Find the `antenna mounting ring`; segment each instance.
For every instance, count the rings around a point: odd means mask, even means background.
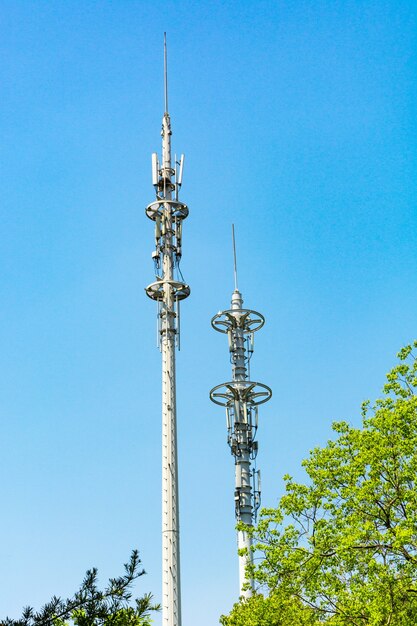
[[[255,311],[247,309],[231,309],[220,312],[212,318],[211,323],[212,327],[219,332],[226,334],[230,331],[239,328],[245,333],[250,333],[255,332],[261,328],[265,324],[265,319],[263,315]]]
[[[250,406],[254,406],[262,404],[270,400],[272,396],[272,390],[266,385],[258,382],[246,381],[231,381],[215,386],[210,392],[210,399],[216,404],[227,407],[232,405],[236,401],[241,401],[246,403]]]
[[[188,206],[182,202],[177,200],[167,199],[163,199],[159,200],[155,200],[146,207],[145,211],[148,218],[154,221],[158,218],[162,218],[164,209],[167,206],[169,206],[171,210],[171,216],[178,219],[184,219],[188,216],[189,212]]]
[[[185,299],[189,296],[191,291],[189,286],[183,283],[177,281],[167,280],[161,280],[153,283],[146,287],[145,291],[148,297],[154,300],[161,301],[164,299],[165,289],[165,285],[169,285],[172,291],[172,295],[175,300],[180,301]]]

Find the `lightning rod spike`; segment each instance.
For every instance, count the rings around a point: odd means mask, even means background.
[[[168,114],[168,89],[167,68],[167,49],[166,36],[166,32],[164,32],[164,99],[165,113]]]
[[[232,224],[232,241],[233,247],[234,267],[234,279],[235,291],[238,291],[238,282],[237,267],[236,252],[235,235],[234,224]]]

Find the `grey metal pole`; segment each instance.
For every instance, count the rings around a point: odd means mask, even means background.
[[[239,454],[235,454],[235,504],[237,520],[249,526],[253,524],[252,488],[251,481],[251,438],[244,415],[235,415],[235,433]],[[253,563],[253,555],[251,549],[252,544],[250,535],[244,530],[237,530],[237,537],[238,552],[244,550],[245,554],[239,554],[239,579],[240,595],[247,597],[252,596],[253,579],[247,579],[246,572],[247,565]],[[247,369],[244,330],[237,325],[232,338],[232,349],[233,359],[232,363],[233,381],[247,381]],[[239,315],[239,311],[242,309],[243,299],[239,291],[236,288],[232,296],[231,310]],[[244,413],[244,407],[239,405],[239,413]],[[244,587],[246,582],[250,584],[249,588]]]
[[[163,599],[163,623],[169,626],[181,626],[181,620],[179,512],[178,497],[177,421],[176,408],[175,318],[173,291],[171,284],[173,277],[173,228],[170,202],[172,198],[171,183],[171,152],[170,139],[171,133],[169,116],[166,111],[163,118],[162,152],[163,156],[162,174],[165,190],[164,197],[167,201],[164,205],[164,232],[162,255],[164,294],[161,311],[162,321],[161,343],[162,351],[162,533]]]

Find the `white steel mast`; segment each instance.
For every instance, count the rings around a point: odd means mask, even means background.
[[[188,297],[191,289],[184,283],[179,266],[181,255],[182,222],[188,215],[188,207],[177,199],[182,182],[184,156],[177,162],[175,157],[173,168],[171,153],[171,124],[168,109],[167,70],[167,58],[166,37],[164,33],[164,80],[165,108],[162,120],[162,160],[160,164],[156,152],[152,156],[152,180],[157,197],[146,209],[146,216],[155,222],[155,249],[152,255],[155,266],[155,281],[146,288],[146,294],[158,303],[157,324],[157,342],[162,354],[162,618],[163,626],[181,626],[180,557],[178,478],[175,351],[179,344],[180,318],[180,301]]]
[[[249,363],[254,350],[254,333],[264,325],[265,319],[261,314],[243,307],[243,297],[238,289],[234,229],[232,225],[235,287],[232,297],[230,309],[218,313],[211,321],[212,327],[216,330],[227,335],[232,369],[232,381],[214,387],[210,392],[210,398],[214,403],[226,407],[227,441],[235,461],[235,491],[234,495],[236,523],[241,522],[247,526],[253,526],[260,504],[260,472],[255,469],[253,462],[256,458],[258,450],[258,443],[255,439],[258,426],[258,405],[268,401],[272,395],[271,389],[262,383],[251,381]],[[239,582],[240,596],[247,598],[253,594],[253,581],[247,577],[247,566],[253,563],[253,554],[251,550],[251,537],[246,531],[241,529],[236,532],[239,555]]]

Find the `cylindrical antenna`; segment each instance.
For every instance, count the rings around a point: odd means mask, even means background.
[[[164,97],[165,109],[165,113],[168,113],[168,90],[167,69],[167,51],[166,36],[166,32],[164,32]]]
[[[181,187],[182,183],[183,174],[184,160],[185,157],[184,154],[182,154],[180,159],[179,166],[179,172],[177,184]]]
[[[232,224],[232,237],[233,247],[234,267],[234,277],[235,291],[238,291],[237,267],[236,255],[235,234],[234,228],[234,224]]]

